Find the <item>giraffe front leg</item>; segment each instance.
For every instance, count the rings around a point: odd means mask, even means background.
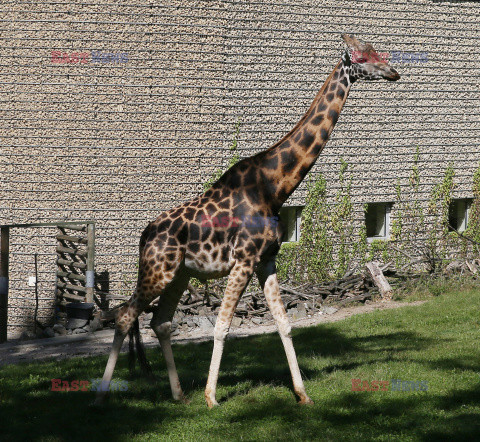
[[[268,306],[276,322],[277,326],[286,354],[293,382],[294,390],[299,399],[299,404],[313,404],[313,401],[307,395],[301,375],[291,336],[291,329],[282,299],[281,299],[279,286],[277,278],[275,262],[271,261],[260,265],[256,273],[265,295]]]
[[[214,332],[214,346],[207,383],[205,391],[205,396],[208,407],[211,408],[218,405],[216,398],[216,388],[221,360],[225,341],[237,304],[254,271],[250,267],[240,264],[236,264],[233,268],[230,274],[224,296],[217,319]]]

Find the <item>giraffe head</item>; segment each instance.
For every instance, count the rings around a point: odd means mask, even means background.
[[[368,80],[374,80],[385,79],[391,81],[397,81],[400,77],[399,73],[389,65],[385,57],[377,53],[371,44],[365,43],[357,39],[351,35],[343,34],[342,37],[346,44],[347,48],[342,57],[345,65],[349,67],[349,75],[351,80],[354,81],[361,79]]]

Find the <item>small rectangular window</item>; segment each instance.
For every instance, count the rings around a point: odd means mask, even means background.
[[[459,232],[465,231],[468,225],[468,221],[471,203],[473,199],[455,199],[450,202],[449,211],[449,220],[450,230],[455,230]]]
[[[370,242],[377,239],[388,239],[390,231],[390,214],[392,203],[369,203],[367,206],[366,214],[365,218],[367,235],[367,240]]]
[[[297,207],[283,207],[280,211],[280,217],[282,221],[285,228],[284,234],[282,238],[282,242],[295,242],[299,241],[300,237],[300,233],[301,215],[303,208],[299,206]]]

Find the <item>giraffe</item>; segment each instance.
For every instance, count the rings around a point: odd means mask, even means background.
[[[326,144],[347,98],[351,85],[359,79],[397,81],[401,77],[386,61],[380,58],[374,48],[350,35],[342,34],[347,47],[306,113],[291,131],[273,146],[235,164],[203,194],[163,213],[145,229],[140,239],[138,280],[135,292],[126,305],[118,310],[112,348],[103,377],[102,386],[109,385],[124,338],[144,310],[156,299],[151,325],[160,343],[165,358],[173,399],[180,401],[185,400],[176,369],[170,341],[171,322],[178,303],[192,276],[204,281],[228,275],[228,280],[214,330],[214,345],[205,393],[208,408],[218,405],[216,398],[216,387],[224,344],[237,304],[252,276],[256,274],[277,327],[286,355],[293,382],[293,388],[300,404],[312,403],[306,392],[297,361],[291,337],[291,330],[280,294],[274,259],[280,247],[283,230],[281,222],[277,222],[280,208],[306,176]],[[101,388],[97,395],[97,405],[103,402],[107,388]]]

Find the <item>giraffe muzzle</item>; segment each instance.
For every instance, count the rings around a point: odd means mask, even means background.
[[[400,79],[400,76],[396,70],[392,68],[390,68],[390,72],[388,74],[384,75],[384,78],[389,81],[396,81]]]

